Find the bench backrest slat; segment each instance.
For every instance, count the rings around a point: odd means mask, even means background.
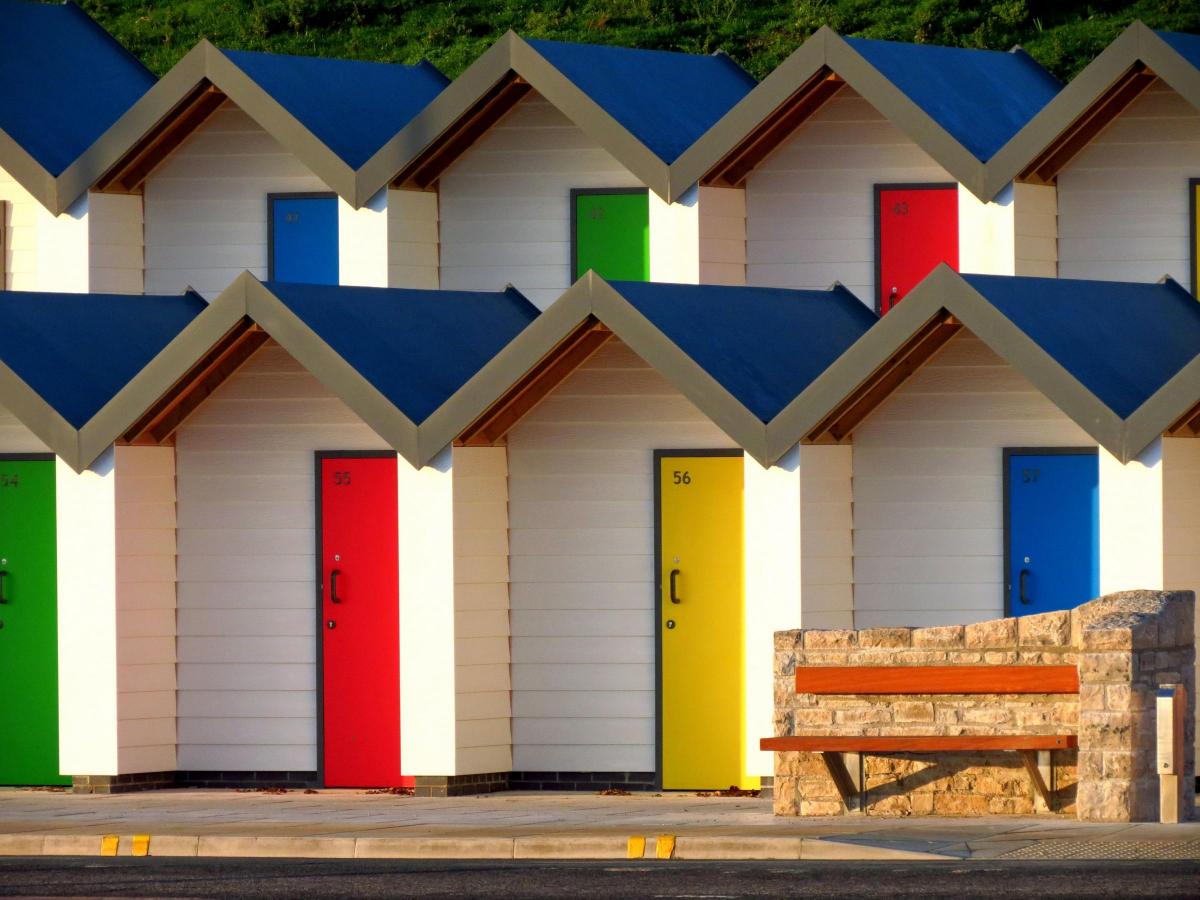
[[[869,694],[1004,694],[1079,693],[1079,680],[1077,667],[1073,665],[960,665],[948,666],[798,667],[796,671],[796,693],[830,695]]]

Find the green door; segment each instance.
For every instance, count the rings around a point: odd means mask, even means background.
[[[612,191],[580,191],[572,191],[573,219],[572,282],[591,269],[603,278],[611,280],[649,281],[649,202],[646,190]]]
[[[55,465],[53,458],[0,458],[0,737],[0,785],[67,784],[71,779],[59,776],[58,715]]]

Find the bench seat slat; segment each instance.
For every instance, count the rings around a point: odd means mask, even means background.
[[[915,735],[911,736],[789,736],[760,739],[760,749],[767,751],[840,752],[927,752],[997,750],[1026,751],[1077,748],[1077,735],[1012,735],[936,736]]]
[[[824,695],[875,694],[978,694],[1079,693],[1079,680],[1077,667],[1073,665],[960,665],[956,666],[897,666],[843,667],[803,666],[796,669],[796,692]]]

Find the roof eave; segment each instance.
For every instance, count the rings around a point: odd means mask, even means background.
[[[760,420],[701,366],[603,279],[594,275],[591,282],[593,314],[621,340],[662,375],[741,448],[766,465],[774,461],[770,456],[767,425]]]
[[[620,162],[652,191],[665,199],[670,195],[669,167],[524,40],[510,31],[500,38],[362,167],[359,188],[362,195],[371,196],[419,159],[422,154],[451,129],[496,85],[510,72],[515,73]]]
[[[827,35],[833,32],[827,26],[822,26],[702,135],[670,167],[670,202],[674,202],[694,184],[700,181],[729,153],[768,117],[791,97],[797,89],[825,66]]]
[[[243,273],[160,351],[80,429],[80,452],[88,465],[111,444],[117,441],[204,357],[236,323],[246,315],[245,286],[248,273]]]
[[[531,322],[419,426],[419,452],[418,466],[426,465],[483,415],[528,372],[592,314],[591,297],[586,276],[561,295],[550,307]]]
[[[994,197],[1050,146],[1073,123],[1086,113],[1093,103],[1132,66],[1139,61],[1141,33],[1146,27],[1139,22],[1135,22],[1127,28],[1035,115],[988,160],[985,169],[985,192]]]
[[[961,184],[985,202],[985,165],[828,26],[822,26],[678,159],[672,168],[672,189],[677,196],[698,180],[702,181],[720,161],[741,143],[803,85],[825,68],[837,75],[908,136]]]
[[[245,283],[247,316],[256,323],[332,393],[337,396],[385,441],[414,466],[421,466],[417,426],[373,385],[293,312],[263,284],[246,272]]]
[[[68,170],[70,189],[81,193],[99,181],[155,127],[169,117],[197,86],[206,81],[212,84],[292,153],[329,187],[349,203],[358,204],[356,172],[209,41],[203,39],[88,149]]]
[[[1200,353],[1126,418],[1122,454],[1116,454],[1123,463],[1135,458],[1152,442],[1195,406],[1200,396]]]
[[[1026,378],[1055,405],[1108,451],[1120,457],[1125,451],[1125,422],[1062,366],[948,266],[941,265],[922,281],[899,306],[872,328],[780,415],[806,436],[872,378],[917,332],[941,312],[954,316],[957,321]]]
[[[14,139],[4,130],[0,128],[0,167],[44,207],[56,216],[62,213],[70,203],[64,203],[60,200],[59,181],[39,163]]]
[[[0,361],[0,404],[15,416],[18,421],[53,452],[61,458],[77,472],[82,472],[92,460],[82,460],[79,445],[79,432],[50,404],[45,400],[4,363]]]

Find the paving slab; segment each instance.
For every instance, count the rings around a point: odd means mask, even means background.
[[[451,798],[418,798],[340,790],[284,794],[212,790],[175,790],[113,795],[76,795],[54,792],[0,790],[0,855],[99,855],[106,846],[118,855],[135,854],[134,835],[149,835],[149,856],[239,856],[313,858],[578,859],[831,859],[892,860],[1045,858],[1200,858],[1200,821],[1168,826],[1151,823],[1090,824],[1052,816],[900,819],[854,815],[816,818],[775,817],[768,799],[701,797],[691,793],[615,796],[573,793],[510,793]]]

